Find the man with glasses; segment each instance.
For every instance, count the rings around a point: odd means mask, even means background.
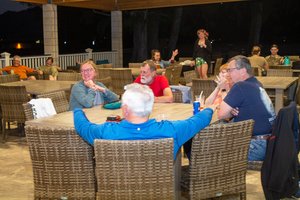
[[[229,60],[227,72],[228,72],[230,77],[234,84],[229,92],[220,105],[220,109],[218,112],[219,119],[228,119],[233,118],[233,121],[236,122],[251,119],[255,120],[254,128],[249,150],[248,160],[264,160],[266,149],[266,140],[271,133],[273,121],[275,120],[275,114],[273,105],[269,97],[259,81],[252,75],[252,70],[248,57],[238,55]]]
[[[92,60],[87,60],[81,64],[81,69],[80,67],[81,75],[83,80],[80,81],[73,86],[71,91],[70,100],[70,110],[74,110],[76,108],[90,108],[94,106],[112,102],[116,101],[119,99],[118,95],[114,93],[107,88],[106,88],[104,84],[101,83],[94,80],[96,76],[96,69],[95,64]]]
[[[275,65],[279,65],[283,64],[284,59],[283,58],[282,56],[278,55],[279,48],[278,47],[276,44],[273,44],[270,49],[271,55],[270,55],[266,57],[265,58],[270,66]]]
[[[156,74],[156,66],[154,62],[150,60],[144,61],[141,67],[141,72],[134,82],[140,84],[147,85],[151,88],[153,92],[155,97],[154,101],[156,102],[165,103],[172,103],[173,101],[173,95],[167,79],[165,76],[159,75]]]

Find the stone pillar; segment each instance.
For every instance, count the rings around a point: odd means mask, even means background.
[[[53,4],[44,4],[43,7],[43,23],[44,43],[44,54],[48,54],[52,56],[54,60],[54,63],[59,64],[58,61],[59,50],[58,41],[58,34],[57,15],[57,6]]]
[[[1,56],[5,58],[4,67],[7,66],[11,66],[10,61],[10,56],[11,54],[7,52],[3,52],[2,54],[1,52]]]
[[[114,67],[123,67],[123,44],[122,25],[122,11],[112,11],[111,14],[111,35],[112,51],[117,51],[117,55],[116,62]]]

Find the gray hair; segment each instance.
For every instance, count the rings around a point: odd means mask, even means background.
[[[122,97],[122,105],[127,105],[130,111],[135,115],[141,117],[146,117],[150,115],[152,111],[154,102],[154,95],[151,89],[146,85],[142,85],[137,83],[133,83],[125,86],[125,90],[126,90]]]
[[[13,58],[13,60],[16,60],[21,61],[21,57],[17,55],[16,54]]]
[[[241,55],[238,55],[233,57],[227,62],[230,62],[234,60],[235,62],[236,68],[239,69],[246,68],[248,74],[251,75],[253,74],[253,70],[250,63],[249,59],[245,56]]]
[[[147,60],[142,63],[142,67],[144,67],[148,64],[150,68],[151,72],[156,71],[156,65],[153,60]]]

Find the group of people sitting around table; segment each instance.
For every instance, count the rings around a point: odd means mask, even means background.
[[[29,73],[36,73],[37,75],[41,75],[45,74],[49,75],[49,80],[57,80],[58,71],[60,71],[61,70],[59,66],[53,65],[53,59],[52,57],[48,57],[46,60],[46,64],[43,66],[39,66],[37,70],[28,67],[23,65],[21,65],[21,57],[17,55],[16,54],[13,58],[12,64],[11,66],[7,66],[5,67],[0,70],[0,75],[5,74],[15,74],[19,76],[20,78],[20,80],[36,80],[36,77],[32,75],[28,76]]]
[[[236,56],[230,59],[225,65],[221,66],[219,75],[216,78],[217,86],[210,96],[205,101],[206,108],[197,114],[186,120],[171,122],[167,121],[159,122],[149,118],[154,103],[173,103],[173,95],[167,79],[164,75],[156,75],[157,64],[162,68],[171,63],[174,58],[178,53],[178,49],[174,51],[169,61],[162,62],[159,51],[155,49],[152,53],[152,60],[147,60],[143,62],[140,68],[140,75],[136,78],[132,84],[126,86],[126,90],[121,99],[122,105],[121,107],[124,119],[121,123],[109,122],[99,125],[90,123],[84,115],[82,108],[87,108],[112,102],[119,101],[119,96],[109,89],[103,84],[95,80],[96,76],[96,64],[91,60],[87,60],[81,64],[80,69],[82,80],[75,84],[72,88],[70,98],[70,110],[74,110],[74,119],[76,130],[84,139],[93,145],[93,139],[98,138],[121,139],[137,139],[173,137],[176,141],[175,153],[179,147],[188,141],[197,133],[209,124],[216,107],[218,107],[218,118],[236,122],[249,119],[254,119],[255,123],[248,158],[250,160],[263,160],[265,155],[266,145],[266,139],[271,133],[272,124],[275,118],[274,108],[270,99],[260,82],[253,76],[252,71],[253,61],[255,62],[259,60],[260,49],[253,47],[253,57],[248,58],[244,56]],[[30,79],[34,81],[35,77],[27,77],[27,72],[33,72],[36,70],[21,65],[19,56],[14,56],[13,61],[13,65],[3,68],[2,72],[18,74],[22,80]],[[39,67],[36,71],[40,74],[46,73],[50,74],[50,80],[56,80],[59,68],[53,65],[53,58],[49,57],[46,62],[46,66]],[[278,47],[274,44],[271,48],[272,55],[266,58],[273,62],[277,61],[281,62],[281,57],[277,56]],[[205,35],[203,31],[199,29],[199,35]],[[201,36],[199,40],[202,46],[209,45],[201,42]],[[189,148],[185,149],[189,154]]]
[[[97,138],[108,139],[147,139],[173,137],[175,140],[174,154],[178,151],[179,147],[188,142],[193,136],[204,128],[209,125],[214,111],[218,106],[218,118],[236,122],[249,119],[253,119],[255,122],[248,158],[250,160],[264,160],[266,148],[266,139],[271,134],[272,124],[275,118],[275,112],[271,101],[269,97],[259,81],[253,76],[250,62],[247,57],[238,55],[232,58],[224,65],[220,68],[220,72],[216,79],[217,86],[210,96],[206,99],[205,108],[198,113],[186,120],[174,121],[164,120],[159,122],[154,119],[149,119],[154,103],[158,102],[171,103],[173,100],[172,92],[165,76],[156,74],[156,66],[154,62],[150,60],[143,62],[141,69],[141,73],[132,84],[127,85],[124,93],[121,99],[121,108],[124,119],[120,122],[106,122],[102,124],[92,124],[86,117],[82,108],[88,108],[110,102],[118,101],[119,97],[99,82],[95,81],[96,71],[93,61],[86,61],[81,64],[81,70],[82,80],[73,86],[70,99],[70,108],[74,113],[74,122],[76,130],[88,143],[93,144],[93,140]],[[187,154],[190,149],[186,148]]]

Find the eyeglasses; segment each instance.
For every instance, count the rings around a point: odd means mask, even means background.
[[[233,68],[229,68],[228,67],[227,72],[230,73],[234,70],[239,68],[235,67]]]
[[[93,68],[87,68],[89,69],[81,70],[81,73],[88,73],[93,71]]]

